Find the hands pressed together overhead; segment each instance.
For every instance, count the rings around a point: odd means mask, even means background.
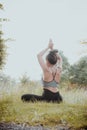
[[[49,39],[48,49],[49,47],[52,51],[54,45],[52,39]]]

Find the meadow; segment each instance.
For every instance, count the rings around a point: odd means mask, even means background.
[[[63,103],[59,104],[55,103],[37,102],[33,103],[25,103],[21,101],[21,95],[27,93],[32,93],[41,95],[42,91],[42,88],[40,84],[32,82],[31,84],[27,85],[16,84],[15,86],[9,86],[9,85],[5,87],[0,87],[0,122],[4,122],[6,123],[10,122],[14,122],[18,124],[22,124],[25,123],[26,125],[33,126],[40,125],[52,127],[60,125],[65,126],[69,126],[67,127],[77,130],[81,130],[79,129],[83,128],[87,127],[87,90],[83,89],[74,88],[70,90],[67,90],[66,87],[59,88],[59,90],[61,94],[63,97]],[[36,86],[34,85],[36,84]]]

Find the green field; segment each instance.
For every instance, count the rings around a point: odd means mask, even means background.
[[[62,95],[64,100],[63,103],[59,104],[53,103],[40,102],[32,103],[23,103],[20,98],[23,93],[34,93],[34,91],[30,91],[29,89],[25,87],[21,88],[18,86],[17,86],[7,92],[4,88],[0,93],[0,122],[10,122],[21,123],[25,123],[29,125],[34,125],[32,126],[38,125],[49,126],[53,127],[57,125],[63,125],[71,127],[75,129],[79,129],[84,127],[87,126],[87,91],[86,91],[82,89],[75,89],[68,91],[64,89],[61,89],[60,91]],[[41,94],[41,89],[39,86],[35,91],[36,94]]]

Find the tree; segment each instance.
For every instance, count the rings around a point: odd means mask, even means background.
[[[5,43],[7,41],[3,38],[3,34],[4,34],[2,30],[2,24],[1,23],[9,20],[6,19],[8,18],[0,18],[0,71],[2,69],[5,64],[6,54],[7,56],[6,49],[7,47]],[[2,4],[0,4],[0,10],[3,10],[4,9]]]
[[[24,86],[28,85],[30,80],[29,76],[25,73],[26,74],[22,74],[24,75],[20,78],[20,82],[22,86]]]
[[[66,58],[61,50],[59,53],[61,55],[63,62],[63,68],[61,78],[61,82],[68,82],[69,80],[69,71],[70,65],[68,61],[67,56]]]
[[[69,74],[70,78],[69,79],[72,84],[77,84],[81,86],[83,85],[87,85],[87,56],[82,57],[76,64],[75,64],[71,66],[69,70]]]
[[[0,9],[4,9],[2,4],[0,2]]]
[[[10,88],[11,86],[11,88],[15,86],[16,85],[16,81],[9,76],[4,74],[5,73],[0,73],[0,89],[3,88],[5,88],[5,90],[9,90],[7,89]]]

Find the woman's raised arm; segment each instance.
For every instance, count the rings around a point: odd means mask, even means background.
[[[47,67],[44,61],[43,56],[49,49],[53,49],[53,44],[51,38],[49,41],[48,47],[37,54],[38,61],[43,71],[47,70]]]
[[[57,66],[60,70],[61,72],[62,70],[62,58],[58,53],[57,55],[58,61],[57,62]]]

